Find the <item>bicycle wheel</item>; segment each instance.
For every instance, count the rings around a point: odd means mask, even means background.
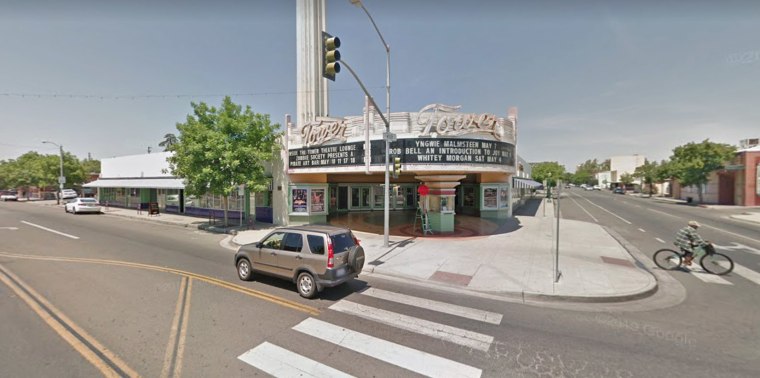
[[[672,270],[678,268],[682,262],[682,258],[681,254],[673,250],[669,249],[662,249],[655,252],[653,256],[653,260],[658,267],[665,270]]]
[[[700,264],[704,270],[710,273],[718,275],[724,275],[729,273],[734,269],[734,264],[732,260],[726,255],[719,253],[712,253],[704,255],[700,261]]]

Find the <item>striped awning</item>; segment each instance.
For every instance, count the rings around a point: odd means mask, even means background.
[[[513,188],[522,189],[534,189],[541,188],[543,185],[540,183],[530,179],[513,177]]]

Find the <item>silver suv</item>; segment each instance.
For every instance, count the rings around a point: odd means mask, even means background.
[[[358,276],[363,267],[365,258],[364,251],[350,229],[321,225],[308,225],[303,226],[279,228],[273,231],[258,242],[241,246],[234,257],[239,279],[247,281],[252,280],[254,272],[292,280],[296,284],[299,294],[306,298],[312,298],[326,287],[336,286]]]

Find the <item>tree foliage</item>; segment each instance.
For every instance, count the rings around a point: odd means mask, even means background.
[[[60,174],[60,155],[56,154],[43,155],[36,152],[30,151],[16,158],[5,161],[0,161],[0,188],[23,188],[36,187],[41,188],[58,187],[58,178]],[[88,159],[81,161],[71,153],[65,152],[63,158],[63,169],[67,187],[79,186],[85,183],[90,173],[100,173],[100,161]]]
[[[632,175],[633,177],[641,179],[642,183],[647,185],[649,190],[649,195],[651,196],[653,192],[653,185],[657,178],[659,167],[658,162],[650,162],[645,159],[645,163],[642,165],[637,167]]]
[[[596,174],[605,170],[609,170],[609,160],[602,163],[599,163],[597,159],[590,159],[577,166],[576,170],[572,178],[572,182],[579,185],[582,184],[596,184]],[[606,162],[607,169],[604,169]]]
[[[627,187],[628,186],[632,184],[634,180],[634,176],[630,174],[626,173],[625,173],[621,175],[619,179],[621,183]]]
[[[689,186],[696,185],[698,188],[699,202],[703,202],[702,186],[708,182],[709,174],[712,172],[723,168],[726,163],[731,161],[735,155],[736,151],[736,147],[728,144],[710,142],[709,139],[706,139],[699,143],[691,142],[681,146],[674,148],[670,166],[673,176],[677,178],[683,186]]]
[[[175,134],[171,133],[167,133],[164,137],[164,140],[158,144],[160,147],[164,147],[164,151],[169,151],[170,147],[178,142],[178,139]]]
[[[565,172],[565,168],[557,162],[543,162],[539,163],[532,164],[532,178],[537,181],[542,182],[546,180],[548,186],[555,186],[557,180],[562,178]]]
[[[175,153],[169,158],[170,168],[173,174],[186,180],[185,186],[188,193],[198,195],[209,193],[223,196],[225,225],[227,222],[228,198],[242,183],[255,192],[267,190],[268,180],[265,174],[264,163],[272,160],[276,145],[279,125],[270,123],[270,116],[253,112],[249,105],[243,110],[241,106],[233,103],[229,97],[225,97],[220,107],[210,107],[204,103],[192,103],[193,114],[187,116],[186,122],[176,124],[179,135],[175,144],[171,144],[167,149]]]

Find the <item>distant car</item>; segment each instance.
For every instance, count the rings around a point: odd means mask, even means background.
[[[588,185],[583,188],[587,191],[591,191],[595,189],[592,186]]]
[[[77,198],[78,196],[77,192],[75,190],[71,189],[62,189],[60,198],[63,199],[70,199]]]
[[[261,241],[241,246],[235,255],[235,262],[239,278],[245,281],[253,280],[254,272],[286,279],[295,283],[298,293],[305,298],[312,298],[326,287],[334,287],[358,276],[364,266],[365,254],[359,242],[350,229],[332,226],[306,225],[280,228],[273,231],[264,237]]]
[[[593,190],[601,190],[601,187],[598,185],[594,185],[593,188]]]
[[[614,195],[615,194],[625,194],[625,190],[622,188],[618,187],[613,190]]]
[[[64,204],[65,212],[69,213],[70,212],[75,214],[84,213],[101,213],[102,211],[101,206],[95,198],[76,198]]]
[[[13,191],[2,191],[2,193],[0,193],[0,200],[5,201],[17,201],[18,199],[17,192]]]

